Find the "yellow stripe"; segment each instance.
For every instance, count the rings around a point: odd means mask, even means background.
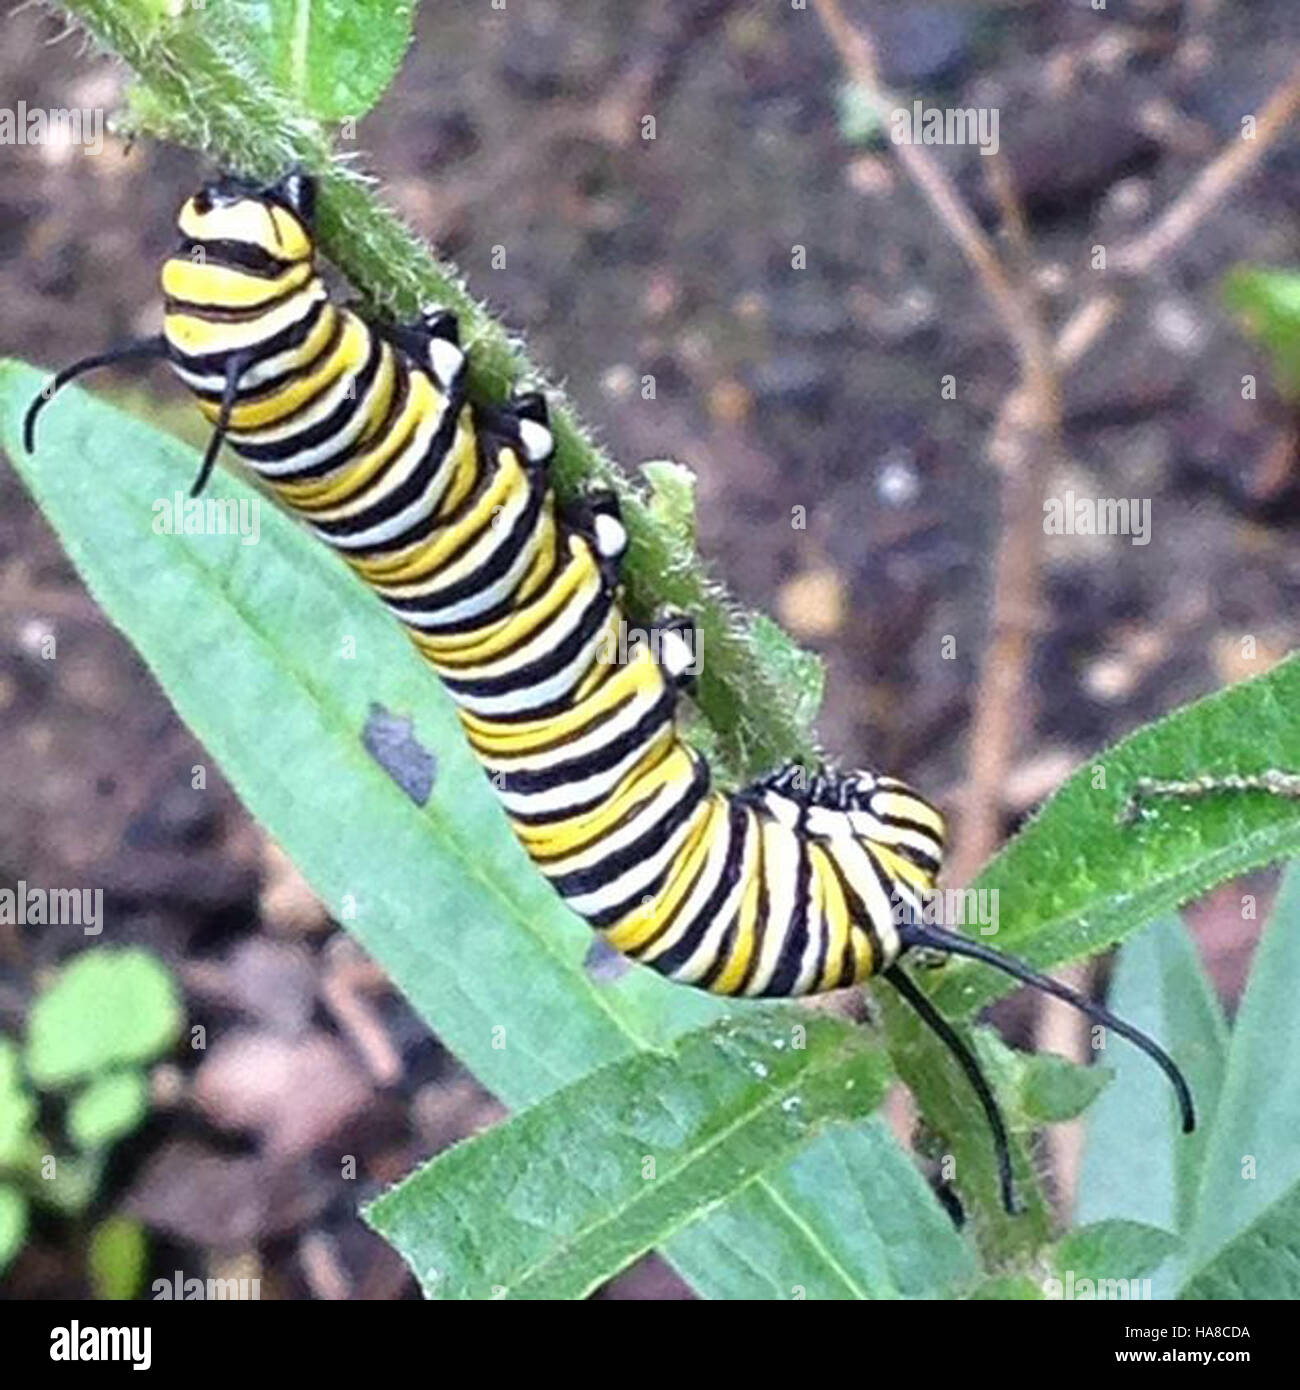
[[[848,906],[837,876],[832,868],[829,855],[819,843],[811,841],[808,850],[813,867],[813,879],[817,887],[819,909],[823,916],[827,939],[825,958],[820,978],[814,982],[814,989],[824,989],[838,984],[849,944],[850,930]]]
[[[726,799],[718,793],[702,804],[699,823],[691,832],[675,861],[676,872],[671,872],[659,898],[653,903],[638,909],[604,932],[605,938],[614,949],[633,954],[658,934],[664,923],[671,921],[693,889],[697,878],[728,815]]]
[[[184,257],[173,257],[164,263],[162,274],[162,289],[167,296],[200,306],[234,309],[251,309],[283,297],[306,284],[314,275],[310,262],[298,263],[276,277],[265,277],[243,269],[190,260]]]
[[[191,357],[230,353],[263,343],[307,314],[309,301],[326,300],[324,286],[317,280],[313,280],[292,298],[252,320],[226,322],[183,313],[167,313],[163,319],[166,338],[181,351]],[[327,303],[319,317],[333,325],[337,310]]]
[[[741,988],[754,953],[759,900],[759,891],[763,864],[757,849],[763,832],[751,813],[747,827],[747,839],[744,871],[747,879],[740,908],[738,928],[724,969],[708,987],[711,993],[734,994]],[[754,853],[749,853],[751,836],[754,844]]]
[[[298,411],[319,392],[328,388],[345,370],[354,370],[365,360],[367,333],[357,324],[351,321],[345,328],[337,347],[316,371],[296,375],[279,388],[263,398],[234,407],[231,417],[231,429],[243,433],[276,424]],[[200,399],[197,404],[208,420],[217,421],[220,413],[220,403]]]
[[[291,507],[313,516],[355,500],[370,505],[379,501],[383,488],[376,487],[376,496],[366,500],[362,495],[384,468],[410,445],[422,422],[436,413],[441,399],[429,379],[421,374],[412,374],[406,399],[396,419],[390,422],[375,447],[354,457],[353,461],[339,475],[280,485],[277,490]]]
[[[572,603],[581,604],[588,602],[600,582],[600,575],[584,545],[580,551],[572,551],[569,561],[554,584],[534,604],[520,604],[507,616],[476,632],[452,638],[425,637],[419,646],[442,667],[455,672],[480,665],[534,639],[543,628]]]
[[[215,206],[205,213],[199,213],[193,198],[187,200],[178,217],[178,225],[183,235],[196,240],[226,240],[246,242],[282,259],[297,260],[310,258],[313,253],[312,241],[305,228],[285,209],[250,197]]]
[[[530,854],[553,857],[573,852],[593,837],[603,836],[631,809],[662,786],[690,773],[690,766],[680,745],[672,747],[671,730],[665,730],[647,743],[645,752],[608,798],[592,811],[562,821],[536,826],[512,820],[516,833]],[[665,754],[665,745],[671,749]]]

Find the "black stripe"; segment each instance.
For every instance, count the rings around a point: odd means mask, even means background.
[[[671,721],[675,706],[675,693],[667,689],[631,728],[587,754],[545,768],[504,774],[501,784],[502,791],[514,794],[528,794],[547,791],[612,769],[642,743],[648,744],[667,722]],[[572,736],[575,741],[590,732],[589,726]]]
[[[183,236],[174,258],[185,258],[193,264],[211,265],[246,271],[264,279],[273,279],[301,262],[278,257],[254,243],[230,239],[199,239]],[[196,261],[193,254],[197,251],[201,253],[202,261]]]
[[[768,983],[760,993],[766,997],[787,997],[794,991],[808,942],[811,870],[807,834],[796,831],[799,855],[794,898],[790,916],[784,928],[784,939],[777,965]]]
[[[702,758],[696,758],[689,783],[681,799],[650,828],[621,848],[611,852],[595,864],[564,874],[549,877],[553,887],[564,897],[570,898],[608,886],[629,870],[655,855],[689,819],[699,806],[709,787],[709,774],[707,765]],[[650,890],[644,888],[636,890],[639,897]],[[675,866],[670,862],[669,871]]]
[[[566,636],[538,658],[493,677],[470,679],[442,677],[444,683],[453,696],[462,695],[470,698],[522,693],[564,671],[579,655],[583,648],[605,623],[613,604],[613,595],[607,586],[602,582],[585,607],[579,622]],[[585,671],[574,674],[569,690],[582,679]]]
[[[310,335],[328,306],[326,298],[309,301],[308,312],[299,320],[290,324],[262,342],[256,349],[258,359],[267,358],[300,346]],[[172,362],[194,374],[224,376],[226,364],[235,351],[248,351],[243,348],[199,355],[185,354],[168,339],[168,356]],[[220,400],[219,390],[210,398]]]
[[[848,957],[853,958],[856,975],[856,949],[853,944],[851,927],[858,926],[867,937],[871,948],[873,975],[887,964],[883,958],[883,950],[877,927],[864,901],[848,880],[835,855],[833,845],[825,843],[823,847],[837,879],[848,909],[850,924]],[[851,979],[842,978],[842,983],[852,983]]]
[[[355,535],[396,515],[422,496],[446,460],[457,430],[464,401],[464,386],[459,381],[453,393],[444,399],[444,412],[421,460],[404,481],[384,492],[385,479],[396,466],[423,421],[417,415],[407,438],[365,488],[365,494],[378,490],[381,494],[372,504],[357,513],[335,521],[312,520],[312,525],[327,537]]]
[[[727,852],[718,881],[692,923],[677,942],[655,959],[647,962],[653,969],[665,975],[671,975],[684,966],[695,952],[735,887],[744,862],[744,853],[749,817],[744,807],[734,798],[728,798],[728,820],[725,832],[729,837]]]
[[[325,418],[300,431],[267,443],[231,441],[238,453],[254,465],[258,463],[286,462],[319,446],[344,431],[354,414],[362,407],[379,371],[384,350],[379,340],[371,335],[369,355],[354,379],[353,388]],[[326,475],[340,466],[341,450],[308,467],[287,473],[277,474],[270,480],[277,484],[287,484],[308,481]],[[265,428],[279,429],[316,404],[325,392],[337,386],[342,376],[331,381],[289,417]],[[401,384],[395,382],[393,395],[397,396]],[[350,447],[356,449],[359,438]]]
[[[189,301],[170,295],[164,296],[164,313],[199,317],[211,322],[232,323],[253,323],[273,309],[285,303],[292,297],[309,289],[313,280],[309,278],[301,284],[294,285],[274,297],[250,306],[234,306],[198,303]]]

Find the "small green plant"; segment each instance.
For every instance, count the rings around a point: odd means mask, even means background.
[[[1275,390],[1282,399],[1292,404],[1300,404],[1300,270],[1257,266],[1239,266],[1224,279],[1224,298],[1229,308],[1238,315],[1246,333],[1262,347],[1269,363]]]
[[[95,1201],[105,1160],[111,1147],[138,1127],[148,1112],[148,1085],[144,1067],[168,1051],[179,1035],[183,1021],[177,988],[168,970],[152,955],[140,949],[93,948],[73,957],[42,990],[33,1004],[24,1043],[0,1035],[0,1272],[13,1260],[25,1241],[32,1201],[69,1218],[80,1218]],[[144,1271],[144,1236],[134,1222],[117,1216],[101,1224],[90,1235],[89,1270],[93,1287],[105,1297],[130,1297]],[[39,1092],[63,1101],[62,1139],[55,1144],[39,1124]]]

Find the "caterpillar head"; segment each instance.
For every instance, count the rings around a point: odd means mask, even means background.
[[[845,835],[886,847],[915,867],[930,884],[938,874],[944,846],[944,821],[937,810],[905,783],[864,770],[845,772],[829,769],[814,773],[797,765],[788,765],[757,784],[754,790],[767,808],[781,820],[800,821],[810,834],[829,841]]]
[[[313,252],[314,181],[302,171],[295,169],[271,186],[261,186],[228,175],[208,182],[183,205],[177,221],[183,237],[190,246],[219,242],[253,249],[284,263],[311,259]]]

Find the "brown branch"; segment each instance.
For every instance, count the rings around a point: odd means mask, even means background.
[[[1052,344],[1031,285],[1031,260],[1026,221],[1007,168],[1000,163],[990,174],[1007,230],[1022,264],[1024,285],[1015,284],[994,247],[946,173],[923,145],[896,144],[897,157],[972,266],[1020,361],[1020,382],[1009,399],[989,444],[989,457],[1002,474],[999,539],[993,570],[992,621],[975,694],[963,806],[947,871],[950,881],[965,884],[997,846],[1001,832],[1001,788],[1026,719],[1026,675],[1041,602],[1040,569],[1044,481],[1060,448],[1061,394]],[[874,43],[861,28],[848,24],[837,0],[813,0],[819,16],[849,76],[884,123],[900,103],[880,86]]]
[[[989,301],[1023,361],[1038,349],[1026,329],[1024,305],[996,250],[943,168],[932,159],[926,146],[902,142],[895,146],[896,156],[944,224],[957,246],[975,271]],[[859,27],[849,24],[837,0],[813,0],[815,9],[847,73],[879,120],[886,125],[902,103],[880,85],[874,41]]]
[[[1040,570],[1044,484],[1061,452],[1061,378],[1108,332],[1124,305],[1120,285],[1091,296],[1074,311],[1053,341],[1046,332],[1045,317],[1032,290],[1032,255],[1025,222],[1007,166],[996,156],[988,173],[1005,228],[1016,252],[1016,278],[1012,276],[947,175],[922,146],[899,143],[896,155],[971,266],[1021,362],[1020,381],[1002,405],[988,444],[988,455],[1002,476],[999,537],[994,558],[990,630],[974,698],[962,812],[948,865],[948,878],[959,885],[970,880],[1001,841],[1002,788],[1018,743],[1032,722],[1027,709],[1026,678],[1041,607]],[[1222,150],[1148,229],[1116,252],[1111,262],[1121,281],[1144,274],[1177,251],[1202,221],[1259,162],[1300,109],[1300,67],[1298,63],[1260,112],[1253,141],[1236,140]],[[868,33],[847,21],[838,0],[814,0],[814,5],[846,72],[883,123],[900,103],[880,86],[875,46]]]
[[[1174,255],[1207,216],[1218,207],[1237,184],[1258,165],[1300,111],[1300,63],[1296,64],[1266,103],[1257,120],[1254,140],[1237,138],[1226,145],[1148,229],[1115,252],[1111,264],[1122,276],[1135,277],[1148,273],[1158,263]],[[1105,334],[1122,309],[1122,294],[1116,288],[1091,296],[1073,313],[1057,337],[1054,356],[1063,371],[1075,365]]]

